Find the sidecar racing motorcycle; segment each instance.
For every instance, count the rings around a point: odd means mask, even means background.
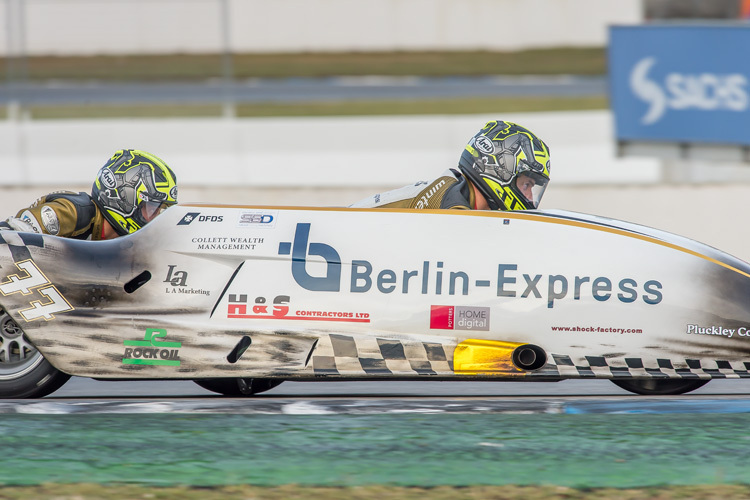
[[[693,240],[626,222],[563,211],[496,212],[181,205],[173,207],[135,234],[107,241],[81,241],[31,233],[0,231],[0,398],[33,398],[51,394],[73,375],[103,380],[188,379],[216,393],[232,396],[254,395],[288,380],[378,380],[383,379],[537,381],[602,378],[638,394],[681,394],[695,389],[715,378],[750,378],[750,264]]]

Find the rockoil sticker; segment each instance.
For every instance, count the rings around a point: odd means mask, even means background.
[[[437,329],[460,330],[470,330],[489,331],[490,319],[490,307],[484,307],[456,306],[438,305],[431,306],[430,321],[430,329]]]
[[[123,364],[180,366],[179,354],[180,342],[172,342],[157,340],[166,337],[167,333],[166,329],[158,329],[150,328],[145,331],[144,340],[124,340],[125,349],[122,361]]]

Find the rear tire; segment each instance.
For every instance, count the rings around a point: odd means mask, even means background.
[[[678,395],[693,391],[705,385],[710,380],[682,379],[632,379],[630,380],[612,380],[613,383],[619,387],[633,393],[643,395]]]
[[[238,397],[247,397],[267,391],[281,384],[284,380],[276,379],[248,378],[220,378],[218,379],[205,379],[193,380],[196,384],[205,389],[225,396]]]
[[[54,392],[67,382],[70,376],[54,368],[28,340],[20,328],[4,310],[0,309],[0,398],[4,399],[13,398],[41,398]]]

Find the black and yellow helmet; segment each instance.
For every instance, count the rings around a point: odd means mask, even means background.
[[[161,159],[147,152],[130,149],[118,150],[99,171],[92,189],[92,197],[106,219],[120,236],[135,232],[168,207],[177,203],[176,175]]]
[[[514,123],[503,121],[490,121],[469,141],[462,154],[459,163],[459,168],[463,174],[471,180],[485,197],[490,208],[494,210],[521,210],[537,208],[550,178],[550,156],[549,149],[545,143],[526,128]]]

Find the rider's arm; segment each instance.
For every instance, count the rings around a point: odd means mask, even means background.
[[[20,210],[16,215],[16,222],[12,218],[7,221],[12,227],[19,220],[32,230],[39,233],[76,238],[85,237],[91,232],[92,222],[96,215],[96,208],[85,193],[55,193],[41,198],[25,209]]]

